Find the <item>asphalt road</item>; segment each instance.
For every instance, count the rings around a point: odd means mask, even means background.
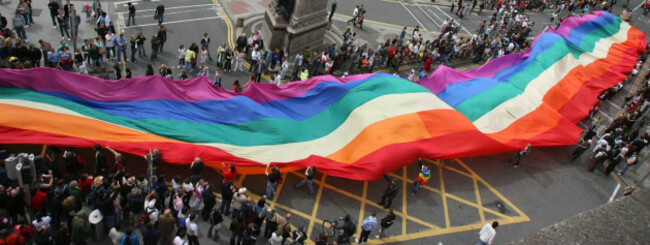
[[[426,33],[437,35],[444,20],[448,18],[452,18],[463,27],[460,33],[474,33],[478,28],[483,20],[487,20],[491,15],[491,11],[484,10],[481,15],[477,15],[478,5],[471,14],[467,15],[462,19],[455,14],[457,7],[455,8],[453,13],[450,11],[451,1],[447,0],[438,0],[434,2],[422,0],[339,0],[336,13],[347,16],[351,16],[356,5],[364,4],[364,9],[367,10],[366,16],[366,20],[375,21],[387,25],[392,25],[396,27],[403,26],[413,27],[417,25],[426,28]],[[650,15],[644,16],[642,8],[640,7],[644,0],[631,0],[629,6],[633,13],[631,24],[647,33],[650,31]],[[535,23],[531,37],[534,37],[542,31],[546,25],[550,23],[551,10],[547,8],[542,14],[536,10],[529,10],[525,12]],[[613,11],[616,15],[622,11],[624,1],[620,0],[614,6]],[[329,0],[328,9],[331,4],[334,0]]]

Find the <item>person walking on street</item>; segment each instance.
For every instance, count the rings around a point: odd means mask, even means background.
[[[213,60],[210,53],[209,48],[210,40],[211,42],[209,35],[208,37],[208,33],[204,33],[203,37],[202,37],[200,42],[202,49],[205,48],[208,52],[208,57],[209,61],[213,61]]]
[[[150,60],[156,59],[157,58],[157,54],[160,48],[160,42],[156,33],[152,36],[151,43],[152,52],[151,55]]]
[[[314,177],[316,172],[316,167],[314,166],[309,166],[305,171],[305,173],[306,177],[299,183],[294,186],[294,187],[298,189],[305,185],[305,183],[307,184],[309,192],[307,193],[310,195],[314,195],[313,182]]]
[[[135,15],[136,11],[135,6],[130,2],[126,5],[128,5],[128,18],[126,26],[128,26],[127,27],[131,25],[131,21],[133,21],[133,25],[136,25],[135,19]]]
[[[399,188],[398,181],[396,178],[389,177],[389,176],[385,174],[384,177],[389,184],[389,185],[383,193],[381,202],[379,204],[383,206],[384,208],[388,208],[392,205],[392,201],[396,196],[398,192]]]
[[[218,242],[220,237],[220,234],[221,224],[223,221],[223,216],[221,212],[219,207],[216,207],[212,213],[212,215],[209,220],[210,224],[210,226],[208,232],[207,237],[213,239],[213,241]]]
[[[361,244],[365,244],[367,241],[370,234],[372,230],[376,227],[377,223],[376,211],[372,211],[371,216],[368,217],[364,219],[361,225],[362,231],[358,240],[357,239],[357,243]]]
[[[496,230],[494,230],[498,227],[499,223],[495,221],[491,223],[493,224],[487,223],[482,227],[482,228],[479,233],[479,242],[475,245],[491,245],[493,241],[496,234]]]
[[[50,4],[49,2],[48,7],[49,8],[52,21],[53,25],[53,28],[56,29],[57,25],[56,19],[59,14],[60,5],[54,0],[50,0]]]
[[[77,14],[76,10],[73,10],[72,14],[73,14],[72,32],[72,36],[75,40],[78,36],[79,28],[79,26],[81,23],[81,17]]]
[[[161,26],[164,20],[164,14],[165,8],[163,3],[162,0],[156,8],[155,13],[155,14],[157,17],[158,25]]]
[[[139,57],[147,57],[145,48],[144,44],[146,40],[146,38],[141,31],[139,33],[138,31],[138,36],[136,37],[136,41]]]
[[[328,19],[329,22],[332,22],[332,18],[336,10],[338,2],[338,0],[336,0],[332,3],[330,13]]]
[[[422,186],[427,184],[431,176],[430,174],[430,170],[428,166],[422,163],[422,162],[421,158],[418,162],[420,168],[420,172],[415,182],[414,183],[414,188],[411,194],[411,195],[415,195],[419,190]]]
[[[386,236],[384,236],[385,230],[391,226],[396,220],[396,216],[394,213],[393,209],[389,209],[386,217],[382,218],[380,224],[380,228],[379,235],[378,235],[374,237],[378,239],[382,239]]]
[[[627,158],[626,164],[622,170],[618,173],[619,176],[623,176],[629,168],[637,163],[637,156],[638,152],[636,151],[634,151],[631,155],[631,156]]]
[[[187,234],[188,238],[189,245],[199,245],[198,234],[199,234],[197,225],[195,222],[197,218],[197,214],[193,213],[192,213],[186,221]]]
[[[359,5],[357,5],[353,11],[352,17],[351,19],[346,22],[348,23],[354,23],[356,20],[359,14]]]
[[[276,190],[275,189],[281,178],[281,175],[279,170],[277,166],[275,166],[271,167],[271,172],[269,172],[269,165],[267,165],[267,169],[266,167],[265,173],[268,177],[268,179],[265,198],[271,200],[273,200],[274,195]],[[264,63],[261,60],[260,63]]]
[[[167,35],[165,26],[160,26],[160,30],[158,32],[158,38],[160,43],[159,52],[162,53],[163,51],[164,44],[166,41]]]
[[[25,20],[21,14],[20,16],[20,12],[16,11],[15,15],[12,19],[12,24],[17,36],[26,42],[28,42],[27,39],[25,29]]]
[[[533,145],[529,143],[525,148],[519,151],[513,156],[505,162],[505,165],[512,164],[516,169],[520,163],[522,158],[530,153],[530,151],[532,146]]]

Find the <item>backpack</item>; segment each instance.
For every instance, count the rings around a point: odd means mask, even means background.
[[[147,224],[151,221],[150,216],[154,211],[155,213],[155,209],[151,209],[150,211],[147,211],[148,207],[141,215],[140,213],[139,220],[142,224]]]

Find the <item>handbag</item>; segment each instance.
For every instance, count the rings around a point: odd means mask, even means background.
[[[157,10],[156,12],[153,16],[153,19],[158,19],[159,16],[158,15]]]

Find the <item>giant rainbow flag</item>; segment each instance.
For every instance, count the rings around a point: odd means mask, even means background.
[[[155,76],[110,81],[46,68],[23,70],[0,70],[0,141],[5,144],[45,144],[79,146],[108,145],[117,150],[142,155],[154,148],[160,149],[166,162],[186,165],[197,155],[216,168],[223,162],[234,163],[252,172],[272,163],[290,170],[313,165],[326,174],[360,180],[370,180],[397,169],[421,157],[446,158],[478,156],[519,149],[530,143],[534,145],[559,145],[574,144],[581,131],[575,124],[585,116],[600,92],[624,79],[646,46],[646,35],[607,12],[596,12],[583,17],[566,19],[558,29],[539,36],[530,50],[496,59],[476,69],[462,72],[441,66],[430,77],[416,84],[387,74],[364,74],[341,79],[330,76],[322,76],[277,87],[271,84],[253,84],[239,94],[213,87],[207,78],[178,81]]]

